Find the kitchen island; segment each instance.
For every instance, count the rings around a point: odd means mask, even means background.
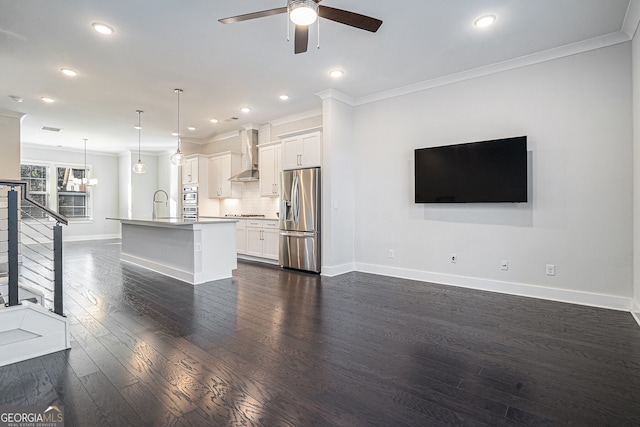
[[[122,238],[121,259],[143,267],[194,285],[225,278],[230,278],[233,270],[237,268],[236,219],[199,219],[195,221],[187,221],[175,218],[156,219],[118,218],[106,218],[120,221]]]

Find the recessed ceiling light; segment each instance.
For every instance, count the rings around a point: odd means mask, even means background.
[[[341,78],[344,74],[345,73],[341,70],[334,70],[330,71],[329,75],[334,78]]]
[[[187,130],[191,131],[195,131],[196,129],[196,128],[192,126],[187,128],[189,129]]]
[[[61,68],[61,70],[60,71],[67,76],[73,77],[77,76],[77,72],[74,70],[66,68]]]
[[[242,107],[240,110],[244,113],[249,113],[251,111],[250,108],[246,107]]]
[[[49,97],[41,97],[41,100],[48,103],[53,103],[55,100],[53,98]]]
[[[214,123],[218,123],[218,120],[216,119],[211,119],[210,122],[216,124]]]
[[[142,128],[142,127],[138,125],[134,125],[134,127],[133,125],[134,129],[141,130]]]
[[[497,16],[493,15],[485,15],[478,18],[474,21],[474,25],[479,28],[483,28],[487,27],[491,25],[495,22]]]
[[[279,97],[280,100],[288,100],[289,98],[289,96],[285,94],[281,95]]]
[[[175,137],[179,135],[177,132],[172,132],[171,135]]]
[[[21,103],[22,101],[23,103],[23,98],[19,96],[13,95],[9,95],[9,96],[13,101]]]
[[[114,33],[115,32],[114,28],[106,24],[97,22],[93,22],[95,23],[92,23],[92,28],[93,26],[94,30],[101,34],[106,35],[110,35]]]

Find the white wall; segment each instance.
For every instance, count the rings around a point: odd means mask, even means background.
[[[119,189],[118,162],[118,156],[108,155],[87,152],[87,164],[91,170],[91,178],[98,178],[99,184],[92,188],[93,210],[93,220],[70,221],[68,226],[63,228],[63,237],[64,241],[98,239],[118,237],[119,226],[116,221],[106,220],[106,217],[117,217],[119,210],[117,202]],[[84,165],[84,151],[70,151],[62,149],[38,147],[23,144],[21,150],[21,161],[39,161],[48,163],[71,164]]]
[[[323,157],[322,182],[322,226],[321,230],[322,240],[322,274],[333,275],[353,270],[354,250],[354,152],[355,148],[353,130],[353,123],[354,111],[353,107],[337,99],[340,95],[331,90],[320,95],[323,100],[323,131],[322,135]]]
[[[633,311],[639,324],[640,322],[640,41],[637,31],[632,43],[633,83],[633,121],[634,125],[633,134],[634,145],[633,143],[634,175],[633,181],[634,183],[634,302]]]
[[[624,43],[610,47],[359,106],[355,114],[355,244],[356,266],[358,270],[629,310],[633,288],[633,222],[632,211],[633,187],[631,92],[631,43]],[[528,134],[528,149],[531,153],[531,196],[528,204],[420,205],[413,202],[413,149],[424,147],[474,141]],[[545,264],[556,264],[556,276],[545,276]],[[500,260],[509,260],[509,271],[500,271]],[[452,252],[459,256],[456,265],[448,261]],[[394,249],[395,259],[388,258],[388,249]]]
[[[2,154],[0,157],[0,179],[20,180],[20,124],[23,114],[7,110],[0,109],[0,146],[2,150]]]

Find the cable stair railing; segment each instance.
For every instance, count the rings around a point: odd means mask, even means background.
[[[19,305],[26,300],[43,306],[56,314],[64,317],[63,296],[62,225],[68,225],[68,220],[58,213],[41,205],[28,196],[27,181],[0,180],[0,308]]]

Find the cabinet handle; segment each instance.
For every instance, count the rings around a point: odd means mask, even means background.
[[[264,230],[260,230],[260,240],[264,240]]]

